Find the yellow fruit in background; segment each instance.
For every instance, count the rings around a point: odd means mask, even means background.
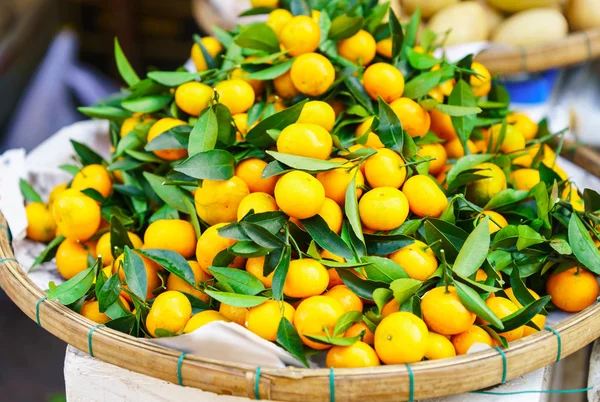
[[[455,348],[456,354],[461,355],[467,354],[467,353],[473,344],[478,343],[487,345],[491,347],[493,344],[493,340],[489,334],[485,330],[478,326],[473,325],[465,331],[455,335],[451,336],[451,341]]]
[[[530,141],[536,137],[538,130],[538,125],[529,118],[525,113],[513,112],[507,116],[507,122],[515,127],[523,136],[526,141]]]
[[[291,71],[287,71],[287,72],[274,79],[273,82],[276,94],[280,97],[284,99],[290,99],[300,94],[300,92],[294,85],[291,75]]]
[[[376,51],[379,55],[387,58],[391,58],[392,54],[392,47],[393,43],[391,38],[386,38],[376,43]]]
[[[213,265],[213,261],[217,254],[236,243],[236,240],[223,237],[218,233],[218,229],[226,225],[225,223],[220,223],[210,227],[203,232],[198,240],[196,250],[196,255],[199,266],[204,272],[212,276],[208,268]],[[237,257],[230,265],[231,266],[237,268],[243,267],[244,261],[242,258]]]
[[[380,187],[369,191],[363,195],[359,202],[358,206],[360,218],[363,224],[368,228],[376,231],[385,230],[392,230],[402,225],[408,216],[409,208],[409,203],[404,193],[396,188],[390,187]]]
[[[362,173],[353,163],[342,158],[332,158],[331,161],[336,162],[346,162],[340,168],[318,173],[316,177],[321,183],[325,191],[326,196],[342,206],[345,204],[346,191],[352,180],[354,177],[357,197],[361,196],[363,191],[361,187],[364,185],[364,178]],[[353,166],[355,167],[349,170],[347,170]]]
[[[239,221],[245,216],[252,210],[253,210],[255,214],[272,211],[277,211],[278,207],[276,203],[274,198],[270,195],[266,193],[259,192],[255,192],[250,194],[243,198],[238,207],[237,214],[237,220]]]
[[[248,311],[248,308],[232,306],[224,303],[220,303],[219,309],[219,313],[220,313],[226,318],[230,321],[242,326],[244,326],[245,322],[246,315]]]
[[[306,219],[318,214],[322,208],[325,201],[325,191],[322,184],[314,177],[307,173],[299,171],[291,171],[282,176],[277,183],[275,187],[275,197],[277,204],[284,213],[291,217],[299,219]]]
[[[273,271],[266,277],[263,275],[264,271],[264,266],[265,258],[263,255],[262,257],[250,258],[247,260],[245,268],[247,272],[254,276],[267,288],[271,288],[275,270]]]
[[[190,294],[207,303],[209,302],[210,297],[205,293],[199,290],[174,274],[170,274],[167,280],[166,287],[167,290],[174,290]],[[200,266],[196,261],[187,261],[194,275],[194,280],[196,285],[204,282],[213,277],[203,271]]]
[[[365,176],[370,186],[374,188],[381,187],[389,187],[400,188],[405,180],[407,171],[404,165],[405,163],[401,156],[396,152],[390,149],[385,148],[381,148],[363,164]]]
[[[455,348],[451,341],[445,336],[430,331],[428,335],[427,346],[424,358],[425,357],[429,360],[437,360],[456,356]]]
[[[327,368],[350,368],[373,367],[381,365],[379,359],[374,349],[366,343],[361,341],[358,341],[349,346],[334,346],[327,352],[325,364]]]
[[[295,311],[293,306],[286,302],[280,302],[273,300],[268,300],[260,305],[250,308],[245,316],[245,327],[262,338],[271,341],[275,341],[277,337],[277,331],[282,318],[284,317],[293,324]]]
[[[346,312],[354,311],[361,312],[363,311],[363,303],[361,299],[351,290],[347,286],[343,285],[339,285],[334,287],[327,291],[324,295],[335,299],[340,302]]]
[[[187,125],[184,121],[177,119],[167,117],[159,120],[153,124],[148,133],[147,141],[150,142],[161,134],[175,127],[182,125]],[[156,150],[152,152],[160,158],[169,161],[181,159],[187,156],[187,149],[166,149],[162,150]]]
[[[451,140],[446,142],[443,146],[446,151],[448,159],[459,159],[465,155],[465,150],[459,138],[455,138]],[[475,145],[471,140],[467,140],[467,146],[471,155],[477,153],[477,149]]]
[[[241,202],[250,192],[246,183],[237,176],[234,176],[227,180],[204,180],[201,187],[196,190],[195,199],[195,204],[198,215],[202,220],[210,225],[214,225],[218,223],[225,223],[232,222],[237,220],[237,211]]]
[[[567,5],[566,15],[571,29],[577,31],[591,29],[600,27],[600,3],[595,0],[570,0]]]
[[[466,331],[475,322],[476,316],[465,307],[460,300],[454,286],[447,287],[442,286],[429,290],[423,297],[421,303],[421,308],[423,319],[429,329],[439,334],[446,335],[454,335]]]
[[[473,91],[474,96],[479,97],[487,96],[491,88],[491,75],[487,68],[482,64],[478,62],[473,62],[471,66],[471,70],[475,71],[478,75],[470,75],[470,84]]]
[[[104,166],[97,164],[92,164],[82,168],[75,176],[71,184],[71,189],[81,191],[87,189],[92,189],[98,191],[105,199],[112,193],[113,185],[109,174]]]
[[[404,91],[404,77],[398,69],[390,64],[381,62],[370,65],[365,71],[363,75],[363,85],[366,91],[372,99],[377,100],[380,96],[385,102],[390,103],[401,97]]]
[[[415,175],[408,179],[405,183],[402,190],[406,196],[411,212],[420,217],[439,217],[446,207],[448,202],[446,196],[434,180],[427,176],[423,175]]]
[[[96,247],[96,252],[98,256],[102,257],[104,267],[112,264],[114,259],[113,258],[111,247],[111,236],[110,231],[105,233],[98,239]],[[139,236],[132,232],[128,232],[128,237],[132,244],[134,249],[142,248],[143,243]]]
[[[491,129],[484,134],[485,141],[489,143],[492,137],[492,150],[494,151],[497,149],[503,153],[507,154],[525,149],[525,139],[515,126],[511,125],[506,125],[505,130],[504,139],[500,145],[497,144],[500,138],[502,129],[502,124],[497,124],[489,128]]]
[[[427,27],[438,35],[445,35],[445,45],[452,45],[487,40],[489,32],[485,9],[478,3],[474,1],[466,1],[447,6],[435,14],[428,22]]]
[[[450,116],[433,108],[429,113],[431,120],[430,130],[436,134],[440,138],[449,141],[457,138],[457,135],[451,120]]]
[[[356,128],[355,133],[355,137],[359,138],[368,133],[367,140],[364,146],[368,148],[379,149],[384,148],[384,144],[383,144],[378,136],[370,130],[374,120],[373,115],[363,122]],[[359,143],[355,145],[360,145]]]
[[[447,154],[445,148],[439,143],[429,143],[421,146],[417,153],[420,157],[425,158],[430,158],[429,165],[428,173],[434,176],[438,174],[443,170],[446,165],[447,159]]]
[[[502,319],[514,313],[519,310],[516,304],[506,298],[500,297],[495,297],[486,299],[486,304],[495,315],[500,319]],[[524,325],[515,329],[498,334],[506,338],[509,343],[523,337]],[[484,320],[480,320],[485,324],[488,324]]]
[[[330,87],[333,83],[335,78],[335,71],[331,62],[325,57],[316,53],[305,53],[296,58],[293,63],[290,72],[292,81],[295,88],[300,92],[306,95],[313,96],[318,96],[324,94]]]
[[[338,203],[331,199],[326,197],[322,207],[318,214],[320,216],[324,219],[330,229],[338,235],[341,231],[343,219],[343,213]]]
[[[55,201],[59,196],[61,194],[67,189],[67,183],[63,183],[58,185],[53,188],[49,195],[48,204],[49,209],[52,211],[53,204]]]
[[[334,110],[328,103],[321,101],[310,101],[305,104],[299,117],[296,123],[314,124],[322,127],[329,132],[333,129],[336,117]]]
[[[511,172],[511,182],[513,183],[514,187],[520,190],[530,190],[536,185],[540,182],[540,175],[539,170],[533,169],[519,169]]]
[[[294,123],[289,125],[281,131],[277,140],[277,150],[282,153],[324,160],[328,158],[332,152],[333,142],[331,135],[327,130],[320,126],[315,124],[298,123]]]
[[[211,322],[220,321],[229,322],[229,320],[220,313],[216,311],[212,310],[206,310],[198,313],[191,317],[188,321],[183,330],[183,333],[190,333],[198,329]]]
[[[26,234],[29,239],[40,242],[47,242],[53,239],[55,236],[57,226],[52,213],[46,204],[39,202],[35,202],[27,205],[25,209],[28,225],[27,223]]]
[[[240,79],[250,84],[254,91],[256,97],[260,97],[264,93],[266,85],[266,81],[249,78],[245,78],[251,73],[247,71],[240,67],[241,68],[236,68],[231,72],[230,79]],[[253,59],[253,57],[249,57],[245,60],[249,61]]]
[[[201,72],[207,70],[208,66],[204,57],[202,50],[199,45],[195,43],[192,47],[191,54],[191,58],[194,63],[196,67],[197,71]],[[213,59],[223,50],[223,48],[219,41],[214,38],[210,37],[205,37],[201,39],[201,41],[203,46]]]
[[[290,262],[287,276],[285,282],[283,292],[286,296],[296,298],[304,298],[319,295],[326,290],[329,280],[329,276],[326,269],[322,264],[315,260],[310,258],[302,258],[304,259],[293,260]]]
[[[436,270],[438,266],[438,262],[432,250],[423,242],[415,240],[415,242],[396,251],[389,256],[389,258],[401,266],[411,278],[424,281],[430,277]]]
[[[264,23],[268,26],[275,32],[279,38],[284,27],[294,16],[287,10],[283,9],[276,9],[269,13],[268,20]]]
[[[240,79],[232,79],[220,82],[214,88],[218,95],[218,101],[229,109],[232,115],[245,112],[255,103],[255,92],[251,85],[245,81]]]
[[[99,228],[101,219],[100,208],[96,201],[77,190],[71,189],[67,189],[61,193],[55,201],[53,205],[52,211],[54,219],[57,225],[58,231],[68,239],[84,241],[93,236]]]
[[[492,197],[501,191],[507,188],[506,177],[501,168],[492,163],[482,163],[474,167],[479,170],[475,174],[482,176],[486,176],[487,178],[468,183],[466,195],[467,199],[481,206],[487,204]]]
[[[330,297],[324,296],[314,296],[305,299],[299,304],[294,315],[294,325],[303,343],[308,346],[314,349],[321,350],[331,348],[331,345],[322,344],[309,339],[304,335],[324,335],[326,331],[332,335],[333,329],[339,319],[345,312],[343,306],[336,300]]]
[[[189,82],[181,85],[175,90],[175,101],[178,107],[185,112],[193,116],[199,116],[200,112],[210,105],[214,95],[214,90],[207,85],[199,82]]]
[[[166,291],[158,296],[153,303],[146,320],[146,326],[150,335],[157,338],[156,329],[164,329],[173,333],[181,333],[192,315],[192,308],[188,299],[181,292],[173,291]]]
[[[144,246],[148,249],[164,249],[173,251],[181,255],[185,258],[189,258],[193,256],[196,248],[196,234],[191,223],[187,221],[178,219],[162,219],[153,222],[149,225],[144,234]]]
[[[233,121],[236,128],[236,141],[244,141],[248,130],[248,117],[247,113],[239,113],[232,116]]]
[[[338,54],[348,60],[356,64],[363,66],[370,64],[376,53],[376,42],[373,36],[368,32],[361,29],[354,35],[338,42]]]
[[[122,124],[120,130],[120,137],[124,137],[135,129],[138,124],[145,124],[152,123],[156,120],[151,116],[145,115],[141,113],[134,113],[132,117],[125,119]]]
[[[452,4],[459,2],[459,0],[402,0],[402,9],[407,15],[411,15],[418,9],[419,9],[423,18],[428,18],[432,16],[437,12]]]
[[[481,213],[490,218],[488,223],[489,229],[490,234],[496,233],[498,231],[502,228],[508,225],[508,223],[504,217],[500,214],[494,211],[485,210]]]
[[[60,275],[67,280],[70,279],[90,266],[89,262],[95,260],[96,256],[96,242],[91,242],[81,243],[75,240],[65,239],[58,247],[56,253],[56,263],[57,269]]]
[[[558,6],[561,2],[558,0],[486,0],[490,5],[500,10],[511,13],[533,8],[546,7]]]
[[[533,46],[558,41],[568,35],[568,24],[566,18],[559,10],[550,8],[537,8],[516,13],[502,22],[497,28],[491,37],[492,42],[505,45],[522,47]]]
[[[428,112],[416,102],[408,98],[402,97],[397,99],[390,104],[391,109],[393,110],[400,120],[403,128],[405,130],[413,137],[422,137],[426,135],[429,130],[431,122],[430,116]]]
[[[395,312],[384,318],[377,327],[375,332],[374,345],[378,355],[382,362],[386,364],[401,364],[417,362],[423,359],[427,350],[428,338],[429,333],[426,325],[421,319],[412,313],[404,312]]]
[[[267,164],[267,162],[257,158],[249,158],[237,163],[235,170],[235,176],[243,180],[247,185],[250,192],[262,192],[273,195],[276,183],[277,183],[279,176],[274,176],[267,178],[262,178],[262,173]]]
[[[287,50],[289,55],[293,56],[297,56],[308,53],[314,52],[318,47],[321,37],[319,24],[309,16],[299,15],[300,16],[295,16],[284,25],[279,37],[281,45]]]

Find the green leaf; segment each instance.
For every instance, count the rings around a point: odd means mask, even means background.
[[[346,86],[352,95],[362,106],[366,108],[369,114],[374,114],[373,106],[371,100],[364,87],[357,77],[353,75],[349,75],[343,80]]]
[[[469,277],[479,269],[486,259],[488,254],[490,242],[489,223],[489,217],[486,216],[469,235],[459,252],[454,263],[452,270],[462,277]]]
[[[210,310],[210,306],[206,303],[195,296],[185,292],[180,292],[183,293],[188,299],[192,307],[192,315],[194,315],[201,311]]]
[[[314,335],[304,334],[304,336],[313,341],[323,344],[346,347],[350,346],[360,339],[359,335],[351,338],[335,337],[324,335]]]
[[[361,322],[363,316],[361,312],[355,311],[350,311],[345,313],[340,317],[336,323],[335,328],[334,326],[333,336],[339,336],[344,334],[346,330],[350,328],[353,324]]]
[[[156,194],[167,204],[180,212],[187,213],[188,211],[184,201],[184,196],[182,191],[178,187],[163,184],[166,180],[164,177],[158,176],[148,172],[143,172],[144,177],[148,182]]]
[[[530,192],[525,190],[505,189],[494,195],[486,205],[484,208],[486,210],[493,210],[504,207],[514,204],[518,203],[530,197]]]
[[[77,110],[81,113],[93,118],[114,120],[119,119],[125,119],[131,117],[131,113],[123,109],[111,106],[94,106],[90,107],[78,107]]]
[[[386,283],[391,283],[398,279],[407,278],[409,277],[404,268],[392,260],[388,258],[376,256],[363,256],[362,261],[370,264],[363,266],[367,277],[371,280]]]
[[[157,210],[149,219],[147,222],[152,223],[158,220],[165,219],[179,219],[180,217],[178,211],[167,204],[165,204]]]
[[[418,70],[428,70],[436,65],[441,63],[441,60],[438,59],[429,54],[416,52],[413,48],[407,47],[406,50],[407,57],[409,62],[412,67]]]
[[[534,297],[526,287],[520,276],[519,268],[513,267],[510,276],[510,282],[513,294],[518,301],[522,306],[526,306],[535,301]]]
[[[67,281],[56,287],[50,289],[48,293],[48,300],[57,300],[64,305],[68,305],[75,302],[84,296],[92,286],[95,276],[95,272],[94,268],[89,268],[82,271]]]
[[[268,14],[274,10],[276,9],[272,7],[261,6],[259,7],[254,7],[245,11],[240,14],[239,13],[239,17],[250,16]]]
[[[278,161],[292,168],[313,173],[329,171],[343,166],[346,162],[342,162],[323,160],[312,158],[288,154],[267,150],[266,153]]]
[[[323,218],[319,214],[312,217],[301,221],[304,227],[309,234],[321,247],[335,255],[337,255],[346,259],[351,259],[355,256],[352,251],[344,241],[344,240],[331,230]]]
[[[390,285],[390,289],[392,290],[394,297],[400,305],[407,300],[419,290],[422,285],[422,282],[418,280],[410,278],[401,278],[393,281]]]
[[[354,36],[362,27],[363,21],[364,21],[363,17],[357,16],[353,17],[345,14],[342,14],[332,20],[331,27],[329,31],[329,39],[336,41],[342,40]]]
[[[192,81],[201,76],[205,74],[205,72],[197,73],[193,73],[181,71],[151,71],[153,72],[148,72],[147,76],[154,81],[162,85],[169,87],[177,87],[185,83]]]
[[[426,95],[446,78],[451,78],[454,72],[452,67],[446,64],[444,64],[439,70],[422,73],[407,82],[404,89],[403,96],[412,99],[417,99]]]
[[[393,293],[390,289],[384,288],[377,288],[373,293],[373,299],[376,305],[378,310],[377,313],[380,314],[383,308],[388,301],[393,297]]]
[[[556,235],[556,236],[550,239],[550,246],[561,255],[569,255],[573,254],[573,252],[571,247],[564,236],[562,236]]]
[[[404,144],[404,135],[401,122],[397,115],[385,101],[380,97],[378,98],[379,108],[379,125],[377,129],[377,132],[382,143],[388,148],[401,152]]]
[[[410,236],[417,232],[421,226],[424,220],[424,218],[420,219],[413,219],[405,221],[401,226],[389,232],[390,235],[403,235]]]
[[[32,265],[32,268],[36,266],[41,263],[49,261],[53,259],[56,253],[58,246],[63,242],[65,238],[62,234],[53,239],[37,257]]]
[[[578,260],[580,262],[594,273],[600,274],[600,255],[599,251],[587,230],[575,211],[573,212],[569,221],[568,230],[568,235],[569,243],[573,251],[573,253]]]
[[[311,7],[307,1],[308,0],[289,0],[290,4],[290,9],[291,13],[295,16],[302,15],[311,16],[311,11],[312,11]]]
[[[387,13],[390,8],[390,3],[383,3],[375,6],[371,8],[370,12],[365,20],[363,25],[366,30],[372,34],[374,34],[377,29],[381,24]]]
[[[82,164],[85,166],[93,164],[102,164],[105,162],[101,156],[86,145],[78,142],[74,140],[70,140],[71,143],[75,151],[81,160]]]
[[[502,319],[503,328],[499,328],[495,325],[491,325],[492,329],[499,331],[501,330],[505,331],[510,331],[520,327],[530,322],[532,318],[533,318],[543,310],[545,306],[551,300],[551,296],[542,296],[541,298],[532,302],[516,312]]]
[[[126,83],[130,86],[132,86],[141,81],[124,54],[117,38],[114,38],[114,54],[118,70],[121,76]]]
[[[414,239],[405,235],[397,234],[391,235],[374,235],[366,234],[365,239],[368,255],[388,255],[404,247],[414,243]]]
[[[134,112],[149,113],[153,113],[158,111],[168,106],[171,102],[174,96],[170,94],[164,95],[150,95],[132,99],[124,100],[121,102],[121,106],[125,109]]]
[[[216,291],[208,289],[207,288],[204,292],[219,302],[227,304],[234,307],[248,308],[257,306],[270,299],[261,296],[247,295],[225,292]]]
[[[126,228],[121,222],[117,216],[113,215],[110,221],[110,240],[111,252],[112,256],[116,259],[119,255],[123,253],[125,246],[130,248],[134,248]]]
[[[592,189],[586,188],[583,193],[583,197],[585,209],[586,212],[592,213],[600,210],[600,194]]]
[[[449,186],[450,186],[460,173],[467,170],[472,169],[476,166],[482,163],[490,161],[493,157],[493,155],[487,154],[475,154],[471,155],[467,155],[457,160],[448,173],[446,180]]]
[[[428,219],[424,225],[424,236],[427,241],[427,243],[432,245],[432,249],[439,258],[441,255],[440,250],[444,249],[448,261],[453,263],[458,255],[458,252],[462,247],[468,236],[468,234],[462,229],[445,221],[437,219]],[[440,239],[441,242],[433,244]]]
[[[544,182],[540,182],[531,189],[531,194],[533,194],[535,198],[536,202],[538,217],[543,221],[546,228],[550,228],[551,226],[549,219],[550,205],[550,200],[548,195],[548,191]]]
[[[144,263],[140,256],[135,253],[127,246],[124,247],[124,259],[122,268],[124,272],[127,285],[130,291],[135,295],[142,300],[146,300],[148,281],[147,274]]]
[[[263,256],[267,254],[273,250],[273,249],[263,247],[259,245],[253,241],[245,240],[235,242],[232,246],[228,247],[228,251],[233,255],[245,258],[253,258]]]
[[[373,300],[373,293],[377,288],[381,287],[381,283],[369,280],[362,279],[353,273],[346,269],[336,268],[338,274],[346,286],[351,290],[358,296],[364,299]]]
[[[243,270],[231,268],[216,267],[212,266],[208,268],[217,281],[227,283],[233,290],[236,294],[255,295],[265,290],[264,285],[253,275]]]
[[[20,178],[19,183],[20,190],[25,200],[31,202],[43,203],[42,199],[29,183],[22,179],[21,180]]]
[[[295,328],[286,317],[282,317],[278,327],[276,338],[277,343],[287,351],[302,362],[307,368],[309,365],[304,354],[303,343]]]
[[[448,104],[453,106],[476,107],[476,100],[470,85],[461,79],[454,87],[448,99]],[[468,114],[470,115],[451,116],[452,125],[453,125],[459,138],[464,147],[469,138],[474,127],[476,114]]]
[[[187,283],[193,286],[197,286],[194,274],[188,262],[179,254],[171,250],[153,249],[140,249],[136,252],[150,259],[172,274],[178,277]]]
[[[275,140],[267,133],[267,130],[280,130],[297,121],[306,102],[306,99],[288,108],[266,118],[261,121],[247,133],[246,138],[247,142],[259,148],[268,148],[275,144]]]
[[[477,315],[477,316],[490,323],[495,327],[501,330],[504,329],[503,325],[499,318],[494,314],[477,292],[468,286],[455,281],[454,284],[461,303],[470,311]]]
[[[295,59],[291,59],[281,63],[277,64],[258,71],[253,72],[244,78],[246,79],[265,80],[272,80],[284,74],[289,71]]]
[[[135,323],[136,319],[135,315],[131,314],[113,319],[105,324],[107,327],[126,334],[129,334],[132,328]]]
[[[465,116],[477,114],[483,111],[479,107],[467,106],[462,106],[450,105],[438,103],[435,108],[441,112],[451,116]]]
[[[408,25],[406,29],[404,44],[404,48],[411,48],[415,46],[417,39],[418,29],[421,24],[421,13],[420,8],[417,8],[411,17]]]
[[[174,170],[178,172],[183,173],[191,177],[198,179],[221,180],[229,180],[234,174],[235,159],[231,153],[225,150],[218,149],[214,149],[209,151],[199,153],[190,157],[175,167]]]
[[[81,169],[81,168],[75,165],[65,164],[61,164],[63,165],[59,165],[59,169],[63,170],[64,171],[73,176],[75,176]]]
[[[545,240],[542,235],[533,229],[529,226],[525,225],[518,225],[518,231],[519,237],[516,244],[518,250],[520,251],[530,246],[545,242]]]
[[[362,230],[362,226],[358,209],[358,205],[356,189],[356,182],[354,177],[349,184],[346,191],[345,198],[345,213],[351,228],[354,234],[358,240],[364,244],[364,236]]]
[[[121,282],[118,274],[114,274],[104,283],[99,292],[96,292],[96,297],[99,303],[99,310],[101,313],[105,312],[107,308],[111,305],[116,302],[119,297],[121,290]]]
[[[260,50],[269,53],[274,53],[279,52],[280,48],[277,36],[273,30],[264,23],[250,25],[241,27],[240,33],[233,41],[242,48]]]
[[[248,237],[257,244],[262,247],[270,249],[274,249],[279,248],[285,245],[284,241],[278,237],[273,234],[266,228],[257,224],[245,221],[241,221],[241,226]]]
[[[189,139],[188,152],[189,156],[193,156],[199,153],[213,150],[217,142],[218,132],[218,127],[217,116],[211,107],[205,113],[200,116],[193,128],[190,134]]]
[[[291,248],[288,244],[283,248],[283,252],[279,261],[275,269],[272,283],[273,297],[277,301],[283,300],[283,290],[287,275],[291,258]]]

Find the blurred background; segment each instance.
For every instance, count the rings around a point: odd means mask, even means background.
[[[75,110],[77,106],[90,105],[118,90],[121,82],[114,63],[113,42],[116,36],[132,65],[139,74],[149,69],[176,69],[188,59],[194,33],[209,34],[213,23],[231,29],[239,12],[250,7],[250,0],[0,0],[0,151],[20,147],[30,150],[63,127],[85,118]],[[582,35],[585,54],[580,63],[566,68],[550,68],[533,73],[516,73],[501,75],[517,108],[526,111],[536,120],[549,114],[553,130],[571,127],[571,137],[591,145],[600,146],[600,137],[596,132],[600,119],[600,67],[591,59],[600,52],[600,0],[395,0],[392,6],[405,22],[419,6],[429,28],[439,33],[450,32],[447,43],[477,49],[485,47],[522,49],[559,41],[571,35]],[[63,361],[66,345],[41,329],[12,304],[0,289],[0,387],[5,401],[64,401]],[[585,380],[586,372],[566,372],[565,376]],[[564,395],[561,400],[584,400],[584,395]],[[555,57],[567,56],[568,47],[554,52]]]

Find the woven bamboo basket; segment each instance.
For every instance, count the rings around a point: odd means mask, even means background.
[[[512,343],[503,351],[507,361],[494,349],[437,361],[420,362],[410,365],[399,365],[360,369],[336,369],[333,373],[326,369],[263,368],[258,379],[256,369],[247,365],[227,363],[188,354],[178,365],[182,352],[161,347],[105,327],[97,328],[96,324],[55,301],[44,300],[45,293],[33,283],[15,260],[7,230],[0,230],[0,285],[20,309],[43,328],[60,339],[88,354],[93,343],[93,356],[114,365],[163,380],[220,394],[283,401],[330,401],[332,388],[337,401],[394,401],[435,397],[471,391],[495,385],[502,381],[503,375],[509,380],[550,364],[575,352],[600,337],[600,304],[597,303],[553,328],[558,334],[545,330]],[[8,227],[5,218],[0,214],[0,229]],[[559,339],[562,345],[559,357]]]

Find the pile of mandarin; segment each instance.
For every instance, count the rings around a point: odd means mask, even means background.
[[[79,109],[88,116],[110,120],[111,156],[108,161],[86,146],[73,141],[75,164],[61,167],[74,175],[72,180],[53,189],[47,204],[24,182],[29,239],[49,243],[37,262],[55,260],[58,271],[68,282],[49,285],[49,299],[60,301],[89,319],[136,337],[164,337],[190,333],[213,321],[232,322],[269,341],[276,342],[304,363],[309,350],[326,351],[327,367],[362,367],[446,358],[467,353],[474,344],[505,345],[543,329],[548,309],[578,312],[596,302],[598,262],[598,195],[589,189],[582,195],[558,166],[549,143],[562,138],[520,113],[510,112],[508,95],[483,65],[467,57],[454,64],[432,54],[444,41],[425,28],[417,43],[418,13],[405,25],[384,5],[352,7],[341,1],[292,1],[281,9],[276,1],[262,2],[245,14],[266,14],[266,22],[242,26],[230,33],[217,29],[214,37],[197,38],[190,54],[198,72],[156,70],[140,80],[116,42],[116,63],[128,88],[97,106]]]

